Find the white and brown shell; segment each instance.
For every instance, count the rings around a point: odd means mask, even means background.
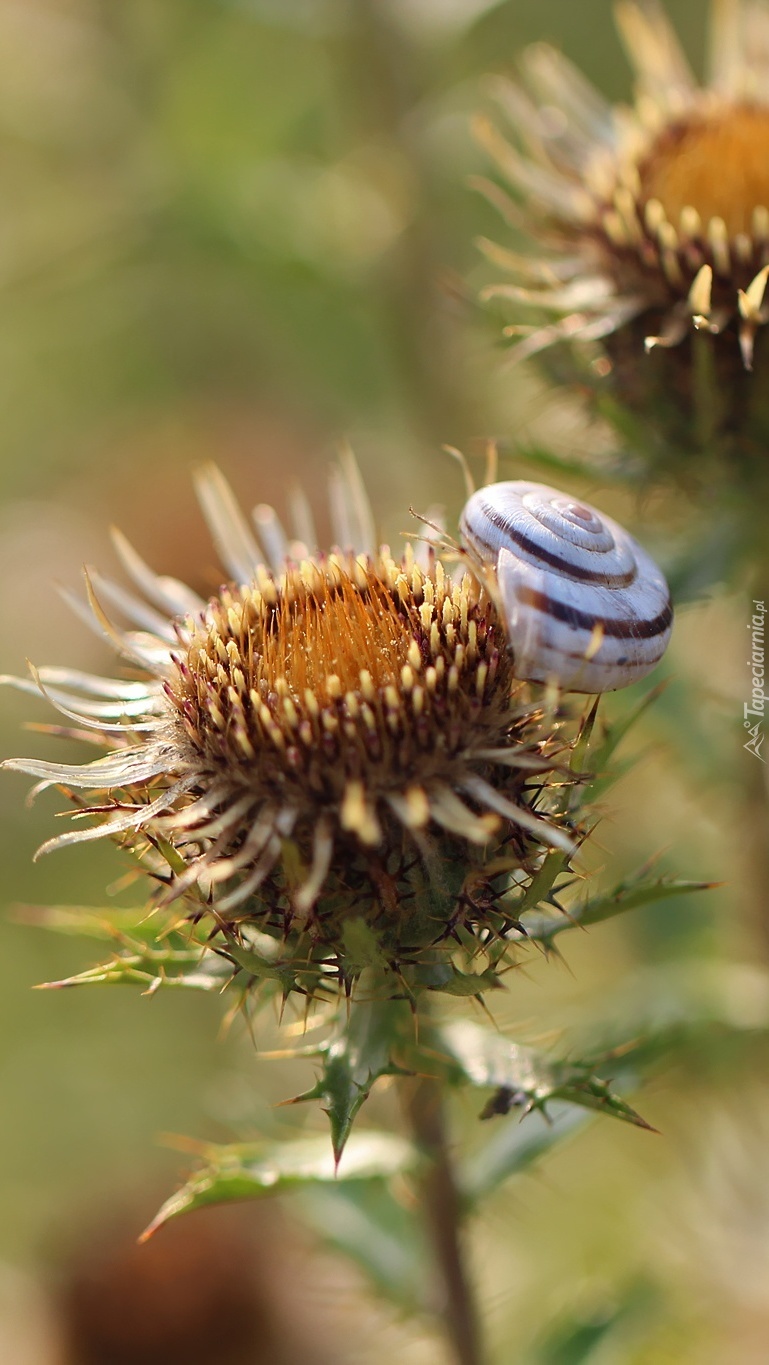
[[[597,693],[618,689],[644,677],[661,659],[671,636],[673,614],[667,582],[653,560],[619,524],[590,506],[546,485],[516,481],[491,484],[472,493],[461,514],[461,532],[471,563],[474,559],[499,599],[506,621],[517,674],[521,679],[557,683],[563,690]]]

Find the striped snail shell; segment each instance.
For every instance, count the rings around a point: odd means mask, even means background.
[[[599,694],[631,684],[654,668],[666,649],[672,629],[672,608],[667,583],[653,560],[621,526],[592,507],[546,485],[517,481],[491,484],[472,493],[463,510],[460,525],[465,546],[488,580],[488,572],[505,618],[518,678],[543,682],[554,681],[564,690]]]

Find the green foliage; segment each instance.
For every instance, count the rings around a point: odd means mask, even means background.
[[[343,1159],[337,1161],[332,1155],[325,1140],[315,1137],[271,1144],[203,1145],[198,1149],[205,1163],[162,1207],[143,1235],[145,1239],[173,1217],[208,1205],[263,1197],[318,1183],[382,1180],[404,1171],[416,1163],[416,1152],[407,1142],[390,1133],[369,1131],[355,1136],[348,1145]]]
[[[468,1020],[459,1020],[435,1030],[435,1040],[455,1065],[450,1077],[457,1085],[466,1083],[478,1088],[493,1089],[495,1093],[482,1113],[483,1119],[498,1114],[506,1114],[513,1108],[523,1109],[524,1115],[538,1108],[545,1115],[549,1101],[561,1100],[615,1117],[643,1128],[651,1127],[592,1070],[598,1063],[548,1058],[534,1049],[522,1046]]]
[[[680,879],[667,875],[650,879],[649,874],[655,865],[653,861],[625,877],[610,890],[593,896],[589,895],[566,912],[554,912],[547,910],[523,910],[520,914],[522,933],[528,941],[541,943],[548,951],[553,948],[555,938],[570,928],[585,928],[649,904],[712,889],[712,884]]]
[[[572,767],[575,772],[587,772],[587,781],[580,787],[576,788],[576,801],[584,803],[588,798],[592,803],[603,794],[622,773],[623,769],[617,767],[616,760],[617,751],[625,739],[664,692],[666,684],[662,683],[652,687],[633,705],[627,705],[610,719],[599,719],[598,702],[594,704],[583,727],[581,739],[572,758]],[[585,766],[580,769],[580,762]]]
[[[563,1313],[554,1324],[548,1326],[525,1357],[526,1365],[590,1365],[606,1358],[606,1347],[614,1359],[628,1359],[633,1341],[648,1329],[649,1320],[654,1318],[660,1308],[660,1294],[657,1288],[647,1280],[638,1280],[622,1288],[610,1303],[591,1312]]]
[[[408,1008],[401,1002],[386,1001],[381,1003],[353,1003],[341,1025],[328,1042],[319,1046],[316,1053],[321,1065],[318,1080],[312,1088],[298,1097],[295,1102],[319,1100],[329,1119],[334,1157],[338,1163],[349,1139],[355,1118],[377,1080],[384,1076],[406,1073],[393,1061],[393,1053],[402,1038],[409,1016]]]
[[[398,1197],[396,1182],[382,1179],[324,1183],[319,1182],[302,1190],[298,1202],[303,1218],[326,1243],[344,1254],[366,1275],[373,1287],[405,1313],[424,1312],[430,1308],[429,1253],[422,1225],[413,1198]]]
[[[580,1133],[592,1120],[592,1115],[583,1108],[556,1099],[549,1103],[546,1118],[542,1113],[533,1115],[524,1122],[517,1115],[494,1123],[489,1136],[460,1161],[459,1186],[467,1204],[471,1207],[495,1192],[506,1180],[523,1174],[542,1158]]]
[[[154,994],[161,986],[219,992],[235,980],[236,974],[228,961],[207,946],[205,931],[191,924],[141,908],[134,910],[115,911],[86,907],[53,906],[21,911],[19,917],[60,933],[112,941],[117,950],[107,961],[66,978],[46,983],[43,988],[52,989],[91,984],[127,984],[143,986],[145,994]]]
[[[501,986],[501,974],[512,953],[536,944],[551,952],[566,929],[587,928],[629,910],[706,889],[707,884],[658,875],[652,861],[608,890],[583,894],[567,853],[553,848],[521,888],[512,881],[489,909],[489,925],[499,924],[479,957],[477,942],[457,925],[457,959],[436,955],[403,970],[401,1000],[391,998],[388,964],[375,931],[361,917],[345,923],[344,944],[357,984],[351,1000],[331,1015],[324,1041],[298,1049],[294,1055],[312,1058],[318,1068],[315,1082],[292,1102],[317,1101],[329,1119],[333,1159],[339,1163],[360,1112],[378,1079],[401,1075],[437,1075],[449,1084],[490,1090],[482,1118],[538,1110],[547,1116],[553,1106],[570,1105],[612,1116],[640,1127],[649,1126],[604,1078],[605,1066],[621,1053],[624,1081],[634,1085],[643,1057],[655,1054],[649,1027],[630,1040],[626,1029],[615,1032],[602,1051],[591,1038],[579,1054],[546,1055],[465,1019],[438,1026],[419,1025],[419,990],[438,991],[458,999],[479,997]],[[231,995],[234,1010],[248,1002],[249,1010],[275,995],[284,1000],[301,986],[309,964],[288,959],[280,939],[248,925],[211,934],[209,918],[202,901],[193,922],[144,908],[116,913],[73,907],[27,912],[38,923],[64,934],[82,933],[115,944],[108,961],[50,984],[54,987],[122,982],[141,986],[147,994],[169,987]],[[611,724],[599,721],[596,703],[589,706],[569,758],[569,772],[555,794],[556,805],[577,823],[595,790],[609,779],[619,743],[655,697],[652,692]],[[514,1172],[521,1151],[538,1155],[559,1138],[563,1123],[546,1140],[542,1135],[494,1141],[487,1169],[499,1180]],[[478,1190],[492,1188],[492,1176],[476,1176],[469,1183]],[[219,1178],[210,1185],[212,1200],[223,1186]],[[310,996],[318,988],[307,979]]]

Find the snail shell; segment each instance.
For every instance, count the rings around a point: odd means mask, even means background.
[[[461,517],[461,534],[471,556],[492,578],[506,621],[518,678],[543,682],[554,681],[564,690],[599,693],[627,686],[648,673],[663,655],[670,638],[673,614],[667,582],[653,560],[621,526],[594,508],[545,485],[518,481],[497,483],[479,489],[468,499]]]

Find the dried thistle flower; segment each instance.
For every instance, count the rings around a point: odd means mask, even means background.
[[[515,147],[490,122],[480,122],[480,136],[517,195],[514,204],[497,185],[486,188],[516,229],[532,241],[519,255],[486,241],[488,257],[517,276],[515,283],[491,285],[484,294],[515,304],[515,319],[508,328],[519,359],[542,352],[559,340],[605,343],[594,370],[601,380],[613,375],[619,395],[638,409],[648,406],[653,380],[660,376],[680,408],[695,403],[694,345],[717,336],[715,362],[722,389],[734,388],[733,410],[747,406],[743,369],[752,369],[758,334],[769,318],[765,295],[769,269],[769,8],[749,0],[713,0],[710,32],[711,67],[706,85],[699,85],[658,0],[619,0],[614,9],[618,28],[638,81],[634,106],[611,106],[561,54],[541,44],[524,54],[522,83],[497,82],[496,92],[515,132]],[[643,347],[677,350],[663,368],[641,365]],[[533,325],[522,325],[520,307],[536,310]]]
[[[495,605],[466,573],[456,582],[431,547],[420,564],[409,545],[400,561],[374,546],[371,515],[351,459],[331,491],[340,549],[321,555],[305,506],[299,508],[305,543],[289,542],[271,508],[255,509],[259,541],[218,470],[210,468],[199,478],[200,499],[229,579],[208,604],[176,580],[156,576],[119,535],[116,547],[142,598],[92,573],[88,589],[96,618],[142,679],[122,682],[49,666],[15,685],[43,693],[79,727],[90,726],[111,752],[84,767],[24,758],[4,765],[70,791],[96,793],[93,803],[76,811],[96,821],[51,839],[40,852],[111,835],[141,854],[160,881],[162,905],[184,897],[185,914],[213,916],[214,929],[232,944],[251,926],[278,942],[289,985],[313,994],[320,985],[349,984],[372,959],[417,988],[420,967],[455,949],[458,928],[482,939],[505,925],[504,913],[493,913],[501,874],[533,875],[544,847],[573,848],[569,834],[538,808],[564,745],[552,720],[516,680]],[[101,604],[123,613],[140,630],[120,630],[109,621]]]

